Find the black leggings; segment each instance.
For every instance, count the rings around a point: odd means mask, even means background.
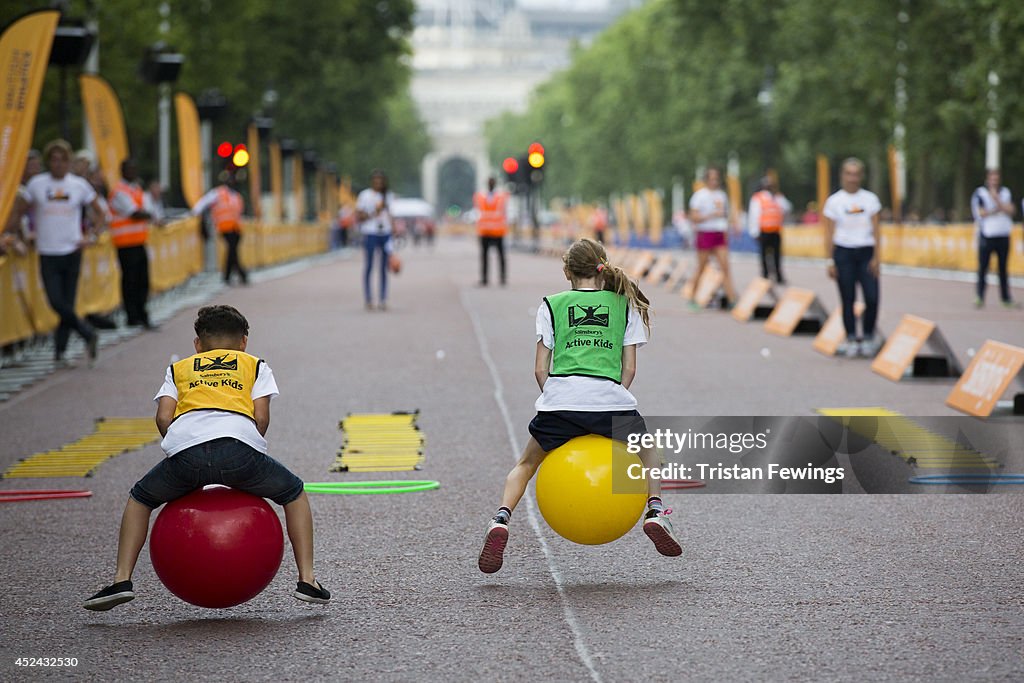
[[[1009,286],[1008,265],[1008,259],[1010,247],[1010,236],[994,237],[985,237],[979,234],[979,264],[977,286],[977,296],[979,300],[984,300],[986,285],[986,277],[989,267],[992,254],[996,254],[997,259],[1001,298],[1003,302],[1010,302],[1011,298]]]
[[[480,236],[481,252],[481,283],[486,284],[488,281],[488,253],[492,247],[496,249],[498,256],[500,272],[500,280],[503,285],[506,281],[506,260],[504,246],[504,238],[500,237]]]
[[[758,237],[762,269],[762,275],[765,279],[769,278],[769,252],[772,252],[772,260],[774,268],[774,274],[776,281],[781,283],[783,279],[781,268],[781,233],[777,232],[761,232]]]
[[[117,252],[121,270],[121,282],[122,300],[127,319],[127,325],[149,325],[149,319],[146,307],[150,287],[148,254],[144,245],[118,248]]]
[[[225,232],[221,234],[226,243],[227,251],[223,278],[225,283],[229,282],[233,272],[238,272],[242,284],[247,283],[247,273],[243,268],[240,262],[238,247],[241,235],[237,230],[230,232]]]
[[[76,315],[75,306],[81,263],[81,249],[70,254],[57,256],[40,255],[40,267],[44,288],[50,305],[60,318],[60,322],[55,334],[55,350],[58,357],[64,355],[72,330],[76,331],[86,342],[94,337],[95,331]]]

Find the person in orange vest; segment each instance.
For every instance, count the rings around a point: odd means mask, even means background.
[[[606,240],[605,236],[609,221],[607,209],[602,205],[597,205],[591,213],[590,222],[590,226],[594,233],[594,239],[603,244]]]
[[[750,234],[758,239],[759,243],[763,278],[769,278],[769,252],[771,252],[775,280],[780,284],[786,284],[781,269],[781,232],[785,217],[792,211],[792,205],[784,195],[778,191],[775,180],[768,175],[760,180],[760,190],[752,195],[748,209],[748,222]]]
[[[504,240],[507,230],[506,210],[508,198],[508,194],[502,191],[496,191],[496,181],[495,177],[490,177],[487,182],[488,192],[477,192],[474,196],[474,205],[478,213],[477,226],[481,247],[481,278],[479,286],[488,286],[488,253],[492,247],[497,250],[499,261],[501,286],[506,284],[506,261],[504,245]]]
[[[121,179],[109,195],[109,206],[112,218],[109,227],[112,242],[116,249],[122,274],[121,281],[122,300],[128,326],[141,326],[147,329],[153,329],[146,306],[150,289],[149,270],[149,261],[146,247],[151,213],[147,206],[144,190],[138,181],[139,175],[134,159],[128,158],[121,163]]]
[[[227,248],[223,279],[226,284],[230,284],[232,274],[237,271],[243,285],[248,284],[248,274],[240,262],[238,249],[241,236],[241,219],[244,209],[244,199],[235,189],[237,179],[230,173],[223,176],[222,184],[206,193],[191,210],[192,215],[200,215],[209,208],[211,220],[215,228],[224,240]]]

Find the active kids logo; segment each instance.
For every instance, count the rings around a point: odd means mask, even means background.
[[[237,354],[226,354],[224,355],[215,357],[208,359],[209,362],[204,365],[202,361],[207,360],[201,357],[194,358],[194,372],[205,372],[219,370],[237,371],[238,366]]]
[[[569,327],[589,326],[608,327],[609,325],[610,314],[609,307],[605,305],[585,306],[574,304],[569,307],[568,312],[568,321]]]

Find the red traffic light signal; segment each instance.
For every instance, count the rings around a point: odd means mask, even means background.
[[[516,159],[512,157],[507,157],[503,162],[502,167],[505,173],[511,176],[516,174],[519,168],[519,163]]]
[[[219,157],[227,159],[231,157],[234,150],[234,146],[231,142],[224,141],[219,144],[217,148],[217,153]]]
[[[545,150],[542,144],[538,142],[534,142],[528,146],[528,154],[540,154],[542,157],[545,153]]]

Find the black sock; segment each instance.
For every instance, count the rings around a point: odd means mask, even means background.
[[[506,524],[510,521],[510,519],[512,512],[509,508],[503,506],[498,509],[498,511],[494,517],[495,521],[500,521]]]
[[[649,510],[655,510],[660,512],[664,510],[664,506],[662,500],[659,496],[651,496],[647,502],[647,506]]]

